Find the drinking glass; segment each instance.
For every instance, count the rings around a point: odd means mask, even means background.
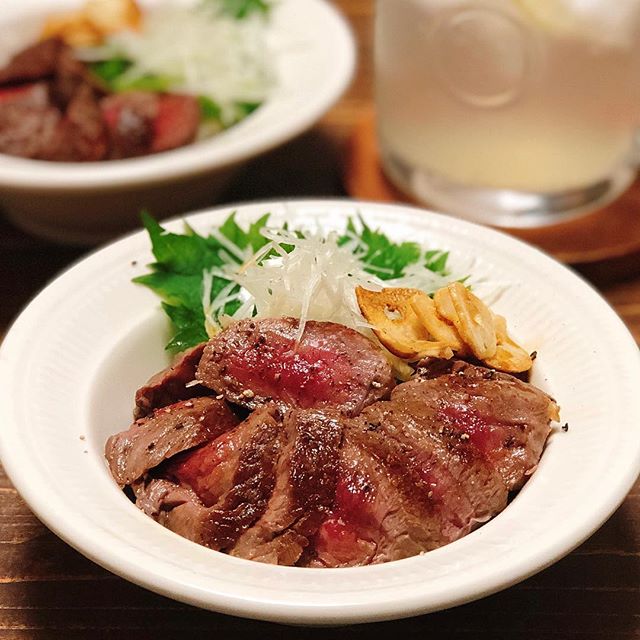
[[[633,181],[638,155],[636,133],[640,119],[640,0],[376,0],[375,65],[378,138],[384,171],[397,186],[421,202],[460,216],[496,225],[531,226],[550,223],[594,209],[618,196]]]

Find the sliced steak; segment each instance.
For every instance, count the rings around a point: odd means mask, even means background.
[[[201,116],[197,100],[193,96],[139,91],[130,91],[108,96],[102,100],[102,109],[109,132],[111,143],[111,158],[122,158],[138,156],[168,150],[191,143],[195,138],[200,124]]]
[[[147,515],[157,520],[162,520],[167,512],[177,507],[188,503],[192,503],[197,507],[197,498],[193,492],[188,488],[182,487],[173,482],[163,479],[154,478],[145,483],[141,483],[136,492],[136,506]]]
[[[206,507],[214,506],[226,492],[232,489],[241,454],[264,422],[271,425],[273,420],[277,421],[277,416],[272,407],[266,407],[255,413],[235,428],[198,448],[176,456],[167,463],[161,472],[163,476],[191,489]]]
[[[207,344],[203,353],[185,354],[192,361],[176,366],[190,379],[199,360],[196,378],[240,403],[254,406],[254,412],[243,422],[219,432],[198,446],[182,447],[170,421],[161,418],[198,401],[224,404],[210,397],[183,401],[158,410],[109,442],[106,449],[116,478],[132,484],[139,508],[171,530],[198,543],[241,558],[282,565],[313,567],[345,567],[380,563],[402,559],[435,549],[458,539],[505,508],[510,491],[519,488],[537,464],[549,431],[550,421],[558,418],[556,404],[547,394],[514,377],[460,361],[422,363],[416,378],[395,387],[387,400],[371,401],[371,374],[359,388],[351,375],[367,357],[375,365],[377,361],[350,333],[341,334],[329,323],[313,323],[296,351],[293,344],[296,322],[288,320],[241,321]],[[151,474],[144,475],[151,455],[147,442],[162,451]],[[160,387],[179,373],[170,370],[159,375]],[[326,384],[338,394],[338,402],[322,396]],[[337,374],[328,384],[322,376],[326,370]],[[358,404],[348,404],[358,391]],[[160,436],[149,437],[155,428]],[[266,402],[275,395],[278,402]]]
[[[162,94],[159,98],[157,114],[153,121],[153,136],[151,148],[152,152],[164,151],[180,147],[189,144],[195,140],[200,125],[201,117],[200,105],[194,96],[174,94]]]
[[[550,421],[558,419],[558,408],[554,400],[537,388],[510,375],[460,361],[452,364],[450,372],[428,379],[417,378],[395,388],[391,398],[408,414],[418,415],[430,406],[431,416],[427,419],[433,432],[438,432],[449,449],[465,460],[471,460],[479,454],[492,464],[500,474],[508,490],[512,491],[521,487],[527,477],[535,470],[550,430]]]
[[[145,155],[151,153],[154,133],[153,128],[153,122],[157,115],[159,98],[157,93],[138,91],[129,91],[124,93],[112,94],[102,99],[101,106],[110,141],[110,158],[117,159]]]
[[[217,550],[225,550],[231,547],[244,530],[248,529],[264,513],[275,482],[275,466],[282,449],[283,435],[278,412],[272,405],[258,410],[228,434],[192,453],[170,462],[164,472],[168,478],[150,481],[146,488],[138,493],[138,501],[143,510],[171,530],[191,540]]]
[[[172,404],[180,400],[206,395],[207,391],[202,385],[187,385],[195,380],[197,367],[205,347],[205,342],[181,353],[171,366],[151,377],[144,386],[137,390],[135,397],[136,406],[133,415],[137,418],[145,416],[157,408]]]
[[[89,89],[98,98],[106,93],[105,87],[97,79],[84,62],[76,58],[73,49],[69,47],[63,47],[60,51],[56,60],[53,80],[51,82],[51,94],[54,102],[62,111],[66,110],[69,104],[74,98],[78,90],[82,87]]]
[[[485,521],[503,509],[507,504],[508,492],[500,475],[493,465],[481,455],[467,455],[463,458],[449,448],[437,429],[433,428],[433,409],[427,404],[414,411],[406,411],[401,402],[392,400],[387,402],[380,402],[368,407],[354,424],[357,430],[354,436],[372,455],[381,460],[390,473],[398,477],[409,497],[413,495],[417,500],[427,498],[432,511],[438,520],[442,520],[440,532],[444,539],[454,539],[469,532],[477,523]]]
[[[46,82],[36,82],[33,83],[5,88],[0,88],[0,107],[10,104],[19,104],[24,107],[41,108],[49,106],[49,88]]]
[[[4,68],[0,69],[0,84],[13,84],[49,78],[55,75],[58,59],[62,51],[67,47],[61,39],[51,38],[39,42],[17,53]]]
[[[150,416],[137,420],[128,430],[112,436],[107,441],[105,448],[105,455],[114,479],[122,486],[131,484],[164,460],[176,454],[214,438],[236,426],[239,420],[224,401],[208,397],[188,400],[158,409]]]
[[[297,346],[295,341],[298,321],[292,318],[240,320],[208,342],[198,368],[197,378],[206,386],[224,395],[230,401],[251,408],[272,400],[303,408],[337,408],[349,415],[356,415],[365,406],[388,395],[394,383],[390,365],[379,348],[359,333],[342,325],[326,322],[307,321],[303,336]]]
[[[71,151],[71,158],[75,161],[98,161],[106,158],[108,151],[108,141],[102,113],[96,96],[93,89],[88,84],[80,84],[71,99],[67,107],[65,120],[66,128],[65,142]]]
[[[49,86],[44,82],[34,83],[0,89],[0,152],[25,158],[46,159],[53,153],[60,156],[60,150],[64,150],[64,160],[71,150],[66,137],[66,126],[60,111],[51,104]]]
[[[433,518],[429,518],[428,508],[420,496],[407,497],[387,468],[360,444],[354,441],[351,433],[348,429],[344,435],[344,443],[341,451],[340,470],[333,510],[320,527],[314,542],[314,551],[305,564],[312,567],[342,567],[364,565],[409,557],[435,547],[439,538],[434,539]]]
[[[230,552],[234,556],[273,564],[292,565],[298,561],[333,505],[336,486],[340,444],[342,439],[341,414],[314,410],[295,410],[288,413],[284,426],[287,444],[275,470],[276,483],[266,511],[253,527],[244,533]]]

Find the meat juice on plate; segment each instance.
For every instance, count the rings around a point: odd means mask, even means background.
[[[629,181],[634,135],[640,109],[640,1],[628,0],[613,4],[581,0],[503,0],[471,2],[432,0],[378,0],[376,30],[376,66],[378,129],[385,167],[391,178],[413,194],[438,204],[447,186],[538,193],[562,193],[589,187],[625,172]]]

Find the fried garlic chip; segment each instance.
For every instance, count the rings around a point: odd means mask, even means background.
[[[506,319],[498,315],[493,315],[493,319],[497,338],[497,348],[494,356],[483,361],[489,366],[506,372],[517,373],[527,371],[532,367],[533,362],[529,354],[520,346],[512,340],[508,334]]]
[[[102,42],[102,35],[98,29],[87,19],[83,12],[74,12],[68,14],[49,17],[44,24],[41,36],[44,39],[52,37],[56,37],[60,38],[68,45],[74,47],[86,47],[98,45]]]
[[[88,0],[84,8],[84,12],[89,21],[105,35],[127,29],[135,29],[139,27],[141,18],[141,12],[138,6],[134,0]]]
[[[426,329],[432,338],[449,346],[453,351],[462,355],[466,354],[467,348],[454,325],[449,322],[440,315],[437,310],[434,302],[427,294],[422,291],[418,291],[409,301],[420,322]]]
[[[497,337],[492,314],[488,307],[476,296],[469,291],[463,284],[456,282],[439,289],[434,296],[434,303],[439,314],[454,325],[463,341],[468,345],[472,353],[480,360],[484,361],[495,356],[497,349]]]
[[[451,347],[443,342],[430,340],[429,332],[421,322],[411,303],[414,296],[422,294],[420,290],[408,288],[386,288],[379,291],[373,291],[357,286],[356,291],[357,302],[364,317],[374,328],[374,332],[382,344],[393,354],[406,360],[415,361],[428,356],[450,359],[454,355]]]
[[[104,40],[105,36],[121,30],[138,28],[141,20],[141,12],[134,0],[88,0],[84,7],[77,11],[51,16],[46,20],[41,34],[42,38],[58,37],[72,47],[84,47],[100,45]]]

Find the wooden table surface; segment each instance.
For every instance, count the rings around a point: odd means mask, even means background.
[[[136,587],[98,567],[63,543],[38,522],[0,469],[0,638],[147,638],[200,637],[223,638],[357,638],[374,637],[491,639],[525,636],[534,640],[580,638],[604,640],[640,638],[640,482],[636,485],[617,512],[593,537],[560,562],[519,585],[488,598],[452,610],[406,620],[337,629],[298,629],[222,616],[185,606]],[[266,197],[315,195],[345,196],[341,180],[341,166],[348,136],[360,114],[371,103],[371,50],[372,0],[339,0],[352,25],[360,46],[360,63],[357,75],[347,94],[312,131],[289,144],[251,163],[223,197],[228,202]],[[0,219],[0,338],[25,303],[64,267],[82,255],[82,251],[49,245],[25,235]],[[638,256],[631,256],[628,263],[600,264],[581,269],[622,317],[637,340],[640,336],[640,273]]]

